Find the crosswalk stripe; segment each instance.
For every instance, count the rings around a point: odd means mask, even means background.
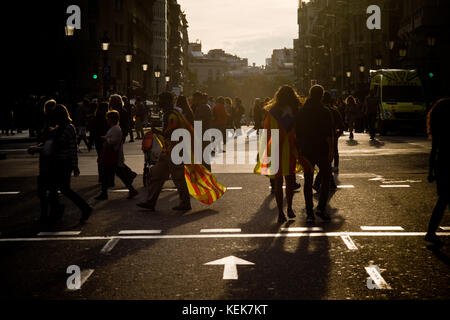
[[[354,188],[354,185],[338,185],[337,188]]]
[[[0,192],[0,195],[15,195],[20,194],[20,191],[9,191],[5,192]]]

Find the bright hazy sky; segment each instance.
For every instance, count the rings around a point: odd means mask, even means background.
[[[223,49],[228,53],[237,55],[242,58],[247,58],[250,65],[255,62],[257,66],[265,65],[265,59],[270,57],[273,49],[284,48],[293,48],[293,39],[298,37],[297,13],[298,5],[298,0],[177,0],[186,14],[189,26],[188,31],[190,42],[195,42],[198,38],[202,44],[202,50],[205,54],[212,49]]]

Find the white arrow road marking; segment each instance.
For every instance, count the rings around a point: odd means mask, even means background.
[[[374,283],[376,289],[383,289],[392,290],[391,286],[387,283],[381,275],[381,273],[380,269],[376,266],[370,265],[372,266],[365,267],[366,272],[367,272]]]
[[[15,195],[20,194],[20,191],[10,191],[6,192],[0,192],[0,195]]]
[[[358,250],[357,246],[355,244],[351,238],[348,234],[343,234],[340,236],[343,241],[350,250]]]
[[[370,231],[378,231],[376,230],[383,231],[403,231],[404,229],[400,226],[360,226],[361,230]]]
[[[200,232],[203,233],[211,233],[232,232],[237,233],[241,232],[241,229],[239,228],[226,228],[222,229],[201,229]]]
[[[119,234],[159,234],[163,231],[161,230],[122,230],[124,231],[120,231]]]
[[[226,280],[237,280],[238,278],[237,265],[254,265],[254,263],[238,258],[234,256],[230,256],[221,259],[206,263],[204,264],[207,265],[224,265],[223,279]]]
[[[38,236],[76,236],[80,234],[82,232],[80,231],[63,231],[59,232],[42,232],[38,233]]]
[[[119,241],[121,239],[116,238],[112,238],[114,239],[109,240],[102,249],[100,253],[105,254],[107,254],[111,252],[112,250],[116,245]]]

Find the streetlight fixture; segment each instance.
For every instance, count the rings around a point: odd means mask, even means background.
[[[148,63],[143,63],[142,66],[143,74],[144,72],[143,77],[144,81],[143,82],[144,95],[144,99],[146,99],[147,95],[146,96],[147,86],[147,72],[149,67]]]
[[[110,44],[110,40],[107,36],[106,31],[101,41],[101,48],[103,52],[104,67],[103,68],[103,95],[105,102],[107,98],[107,89],[106,91],[108,80],[109,82],[109,74],[110,72],[108,68],[107,58],[107,52],[109,49]]]
[[[66,24],[65,29],[65,35],[69,37],[72,37],[73,36],[75,31],[75,27],[71,26],[67,26]]]
[[[351,76],[351,71],[347,71],[346,74],[347,78],[350,78]]]
[[[432,35],[428,35],[427,38],[427,43],[428,47],[434,47],[436,43],[436,38]]]
[[[359,66],[359,71],[362,73],[364,73],[365,69],[365,67],[363,63],[361,62]]]
[[[154,74],[156,79],[156,94],[158,97],[159,93],[159,79],[161,76],[161,70],[159,66],[160,65],[158,65],[155,70]]]
[[[167,72],[165,76],[166,86],[166,91],[170,91],[169,90],[170,74],[168,73]]]
[[[375,60],[376,64],[377,67],[381,67],[382,63],[382,57],[379,55],[378,55]]]
[[[391,40],[389,41],[388,41],[387,45],[389,49],[389,50],[393,50],[395,43],[395,41]]]
[[[130,98],[131,85],[130,80],[130,74],[131,70],[130,70],[133,57],[132,53],[128,51],[125,55],[125,60],[127,64],[127,96],[129,100]]]
[[[399,50],[399,56],[402,58],[406,57],[407,53],[407,50],[406,46],[402,46]]]

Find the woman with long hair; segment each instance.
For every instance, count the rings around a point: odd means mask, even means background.
[[[448,128],[448,120],[450,117],[450,98],[444,98],[437,101],[429,112],[427,118],[427,132],[432,141],[432,148],[430,156],[428,182],[436,181],[438,198],[437,202],[433,210],[429,223],[428,229],[425,240],[439,246],[443,246],[443,242],[436,236],[436,231],[443,216],[446,207],[450,207],[450,170],[449,166],[450,160],[450,149],[449,145],[450,137],[450,132]]]
[[[177,97],[176,103],[176,107],[180,108],[181,109],[183,114],[192,126],[193,124],[194,126],[194,115],[189,103],[189,102],[186,96],[181,95]]]
[[[264,108],[267,113],[264,120],[264,127],[267,131],[267,148],[264,154],[260,154],[257,165],[255,168],[255,173],[263,174],[274,180],[274,184],[275,196],[278,209],[278,223],[282,223],[287,220],[283,210],[283,180],[285,180],[286,184],[287,214],[289,218],[294,218],[295,214],[292,208],[292,204],[295,185],[295,174],[298,170],[297,162],[298,154],[295,139],[295,119],[298,109],[301,104],[298,96],[294,89],[288,85],[284,85],[276,92],[274,97]],[[272,146],[276,141],[272,141],[272,130],[279,130],[278,153],[278,167],[273,168],[274,163],[273,159],[273,155],[269,154],[271,152]],[[270,167],[267,162],[267,156],[271,157]]]
[[[81,221],[83,223],[88,219],[92,211],[92,209],[84,199],[71,189],[70,185],[72,172],[74,173],[74,176],[79,176],[80,172],[78,167],[77,144],[77,139],[75,127],[72,124],[72,120],[67,109],[64,105],[58,104],[53,111],[53,116],[57,126],[55,136],[55,171],[56,183],[62,194],[71,200],[82,212]]]

